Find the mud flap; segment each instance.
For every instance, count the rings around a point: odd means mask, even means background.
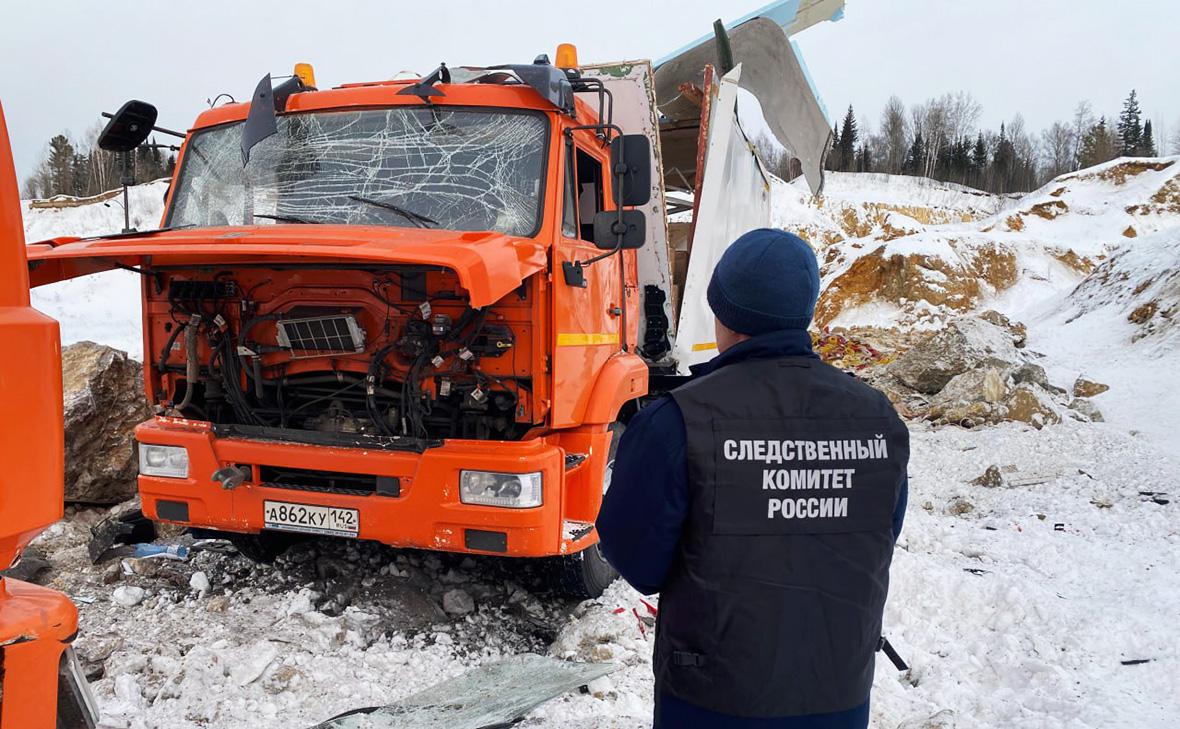
[[[351,711],[317,725],[311,729],[489,729],[513,725],[542,703],[614,671],[615,665],[596,663],[577,663],[531,654],[525,654],[501,661],[487,664],[435,685],[394,704]]]

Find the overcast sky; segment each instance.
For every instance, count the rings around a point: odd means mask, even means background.
[[[245,100],[263,73],[286,74],[298,60],[315,64],[319,86],[387,78],[402,70],[427,71],[442,61],[461,66],[527,61],[565,41],[577,43],[582,62],[659,57],[708,32],[715,17],[735,18],[766,4],[766,0],[598,0],[583,5],[545,0],[414,2],[211,0],[183,4],[142,0],[57,0],[47,3],[7,3],[0,26],[0,90],[20,176],[30,173],[50,136],[64,129],[78,136],[129,97],[147,100],[160,107],[160,125],[184,130],[210,98],[224,91]],[[875,125],[882,104],[892,92],[912,103],[947,91],[968,90],[984,105],[983,124],[991,127],[1021,111],[1033,131],[1069,114],[1079,98],[1090,98],[1098,113],[1116,114],[1130,87],[1137,88],[1146,114],[1171,129],[1180,121],[1180,3],[1164,0],[848,0],[845,19],[810,29],[796,37],[830,113],[840,117],[850,102]]]

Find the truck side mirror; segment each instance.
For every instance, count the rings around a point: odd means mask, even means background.
[[[152,132],[158,116],[157,108],[147,102],[132,100],[127,102],[112,116],[98,138],[97,144],[101,149],[113,152],[130,152],[144,143]]]
[[[593,219],[594,243],[597,248],[610,251],[642,248],[645,242],[646,228],[646,215],[640,210],[624,210],[621,214],[615,210],[598,212]],[[620,245],[619,233],[623,233]]]
[[[611,158],[612,176],[618,181],[621,176],[622,183],[616,191],[617,204],[624,207],[645,205],[651,200],[651,150],[649,138],[642,134],[617,135],[611,142]]]

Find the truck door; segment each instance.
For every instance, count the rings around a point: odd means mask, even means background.
[[[565,261],[585,260],[603,252],[592,244],[594,214],[604,209],[609,191],[605,181],[609,153],[591,133],[580,131],[562,142],[562,217],[557,245],[554,249],[554,343],[553,372],[554,382],[553,427],[564,427],[580,423],[590,397],[593,382],[604,363],[622,348],[622,308],[624,303],[619,269],[624,259],[622,255],[611,256],[583,269],[585,287],[568,284],[561,270]]]

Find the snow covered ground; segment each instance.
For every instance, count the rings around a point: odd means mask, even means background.
[[[1067,232],[1082,250],[1106,254],[1140,245],[1140,254],[1125,260],[1108,299],[1073,296],[1080,274],[1048,285],[1034,278],[1022,295],[987,301],[1030,327],[1028,349],[1040,353],[1053,381],[1068,384],[1081,372],[1112,387],[1094,399],[1107,423],[1065,422],[1039,430],[1013,423],[973,430],[913,424],[910,508],[893,566],[885,630],[912,669],[901,675],[883,658],[877,665],[872,726],[893,729],[1000,727],[1174,727],[1180,725],[1180,394],[1174,387],[1180,356],[1175,330],[1145,335],[1126,310],[1146,296],[1165,301],[1166,292],[1137,284],[1136,274],[1165,287],[1164,274],[1180,269],[1174,226],[1133,239],[1106,234],[1085,240],[1085,218]],[[185,562],[116,560],[93,567],[85,557],[86,528],[100,515],[82,511],[53,527],[37,544],[53,565],[48,582],[76,598],[82,616],[79,651],[93,672],[105,729],[304,727],[355,707],[389,703],[480,663],[525,651],[618,664],[618,670],[587,693],[565,695],[535,710],[522,727],[637,728],[651,724],[651,610],[635,592],[618,582],[600,599],[577,605],[549,593],[540,568],[488,559],[475,560],[336,541],[300,544],[274,566],[254,566],[235,553],[207,549]],[[138,280],[120,272],[39,289],[33,301],[63,321],[63,340],[92,339],[139,353]],[[900,206],[957,205],[974,193],[938,188],[907,199],[902,184],[841,174],[830,194]],[[51,225],[39,210],[29,215],[29,239],[121,229],[121,210],[115,205],[103,211],[64,210]],[[812,223],[839,228],[799,194],[778,204],[784,226],[810,211]],[[471,612],[444,611],[444,596],[456,589],[473,599]],[[994,464],[1003,471],[1005,486],[991,489],[970,482]],[[1004,200],[999,222],[1020,207]],[[145,210],[158,190],[141,191]],[[1127,200],[1108,206],[1119,215]]]

